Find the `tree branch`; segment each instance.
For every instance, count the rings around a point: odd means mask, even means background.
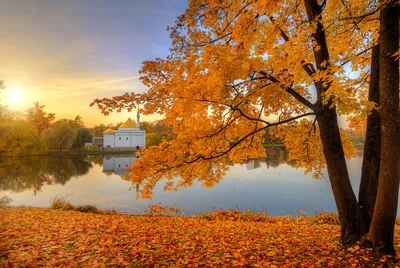
[[[269,80],[274,83],[279,83],[281,88],[285,90],[287,92],[293,97],[301,103],[307,107],[312,110],[314,110],[314,105],[308,100],[302,96],[292,88],[292,86],[287,87],[281,83],[280,82],[279,80],[263,71],[259,71],[259,73]]]

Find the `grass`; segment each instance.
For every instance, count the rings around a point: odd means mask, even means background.
[[[91,205],[82,205],[76,206],[72,205],[68,199],[69,195],[66,196],[58,197],[57,196],[51,199],[50,204],[51,202],[50,208],[52,209],[69,211],[70,210],[87,213],[104,214],[116,214],[116,211],[112,209],[113,210],[101,210],[96,207],[97,206]]]
[[[70,210],[74,210],[74,206],[69,202],[68,197],[70,196],[66,195],[68,196],[59,197],[55,196],[57,197],[52,198],[50,202],[51,204],[51,208],[53,209]]]

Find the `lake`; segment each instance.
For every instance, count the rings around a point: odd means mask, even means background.
[[[220,183],[211,188],[204,188],[197,182],[190,188],[183,188],[176,192],[164,192],[162,183],[156,186],[151,200],[143,199],[136,200],[136,188],[127,180],[125,168],[138,159],[132,155],[90,156],[71,157],[67,156],[49,156],[6,158],[0,158],[0,197],[7,196],[12,199],[11,206],[25,205],[39,207],[49,207],[52,198],[67,196],[73,205],[94,205],[101,209],[114,209],[118,212],[135,214],[143,211],[150,205],[161,202],[163,206],[175,206],[188,215],[204,212],[210,212],[216,209],[234,209],[258,211],[263,211],[271,215],[298,215],[298,209],[310,215],[320,211],[331,212],[337,212],[328,178],[316,180],[312,178],[312,174],[304,175],[304,169],[295,169],[287,161],[287,152],[282,148],[268,148],[268,159],[249,160],[245,163],[233,165]],[[362,155],[360,150],[357,157],[347,161],[353,189],[358,193]]]

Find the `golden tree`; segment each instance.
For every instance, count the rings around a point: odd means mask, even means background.
[[[149,197],[154,186],[161,179],[167,180],[165,190],[192,185],[195,178],[208,188],[220,180],[228,169],[230,163],[237,163],[249,158],[266,157],[263,145],[264,130],[268,129],[283,140],[286,147],[290,148],[289,160],[296,159],[296,166],[302,166],[320,176],[322,168],[327,168],[341,223],[341,235],[343,243],[352,243],[368,232],[377,193],[379,172],[373,174],[369,167],[379,166],[379,159],[373,158],[363,169],[363,174],[371,174],[360,188],[371,193],[364,198],[373,205],[363,209],[358,202],[350,183],[345,157],[354,155],[352,143],[341,135],[337,117],[344,114],[358,123],[373,111],[379,101],[372,98],[368,102],[368,84],[374,84],[369,66],[376,67],[371,58],[373,48],[379,53],[379,15],[386,10],[398,11],[397,1],[393,1],[297,0],[276,1],[270,0],[247,1],[193,0],[184,14],[178,18],[175,26],[170,28],[172,43],[171,53],[167,58],[144,62],[141,81],[150,89],[144,94],[127,93],[121,96],[93,101],[106,115],[113,110],[130,109],[139,105],[144,114],[160,113],[165,115],[164,123],[173,129],[176,139],[164,142],[146,151],[143,158],[134,164],[132,176],[134,181],[143,185],[142,196]],[[393,242],[381,237],[374,244],[383,245],[384,251],[393,251]],[[391,57],[398,50],[398,37],[395,51],[396,40],[386,40],[395,44],[384,53]],[[373,93],[387,90],[389,85],[382,83],[378,74],[378,86]],[[391,58],[394,65],[393,75],[398,77],[398,59]],[[389,134],[394,149],[397,145],[395,141],[398,130]],[[390,106],[398,110],[398,96]],[[373,130],[380,138],[380,126]],[[396,206],[390,205],[391,214],[397,207],[397,197]],[[398,182],[391,185],[398,191]],[[379,123],[379,117],[373,122],[373,126]],[[392,117],[392,125],[399,124]],[[393,214],[388,222],[394,223]],[[382,63],[382,58],[378,54],[377,59]],[[398,173],[391,179],[398,180]],[[391,85],[396,90],[395,81]]]

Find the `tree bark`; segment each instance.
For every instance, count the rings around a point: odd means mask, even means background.
[[[367,119],[367,125],[365,142],[364,147],[359,196],[359,203],[361,211],[360,223],[362,236],[368,233],[374,209],[378,184],[380,163],[381,143],[380,120],[379,114],[377,110],[373,110]],[[377,103],[379,106],[379,48],[380,50],[379,44],[372,47],[371,70],[368,100]]]
[[[351,186],[341,139],[337,117],[336,107],[329,101],[326,105],[322,104],[322,94],[328,90],[330,86],[329,81],[320,81],[314,83],[317,90],[317,102],[314,107],[319,128],[323,147],[323,151],[327,165],[328,174],[338,211],[341,228],[341,239],[344,244],[352,244],[360,239],[360,223],[359,218],[360,214],[358,202]],[[317,69],[324,72],[328,72],[330,65],[330,58],[324,30],[321,20],[322,9],[317,0],[304,0],[308,18],[310,22],[316,22],[316,29],[311,38],[316,42],[319,48],[313,50]]]
[[[394,239],[394,228],[397,209],[400,176],[399,145],[400,141],[399,110],[399,61],[392,56],[397,52],[399,45],[399,6],[397,0],[393,0],[382,7],[380,15],[380,74],[379,82],[381,111],[380,109],[381,127],[381,160],[377,196],[370,228],[368,236],[374,247],[378,248],[381,253],[394,253],[393,241]]]
[[[351,185],[348,172],[341,140],[337,118],[336,109],[324,106],[321,113],[317,113],[317,117],[323,148],[324,155],[326,160],[328,173],[338,212],[341,229],[341,239],[344,244],[350,244],[354,243],[360,239],[360,235],[359,214],[360,216],[359,206]]]

